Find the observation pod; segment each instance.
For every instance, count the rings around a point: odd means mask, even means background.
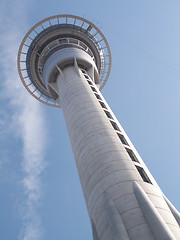
[[[26,35],[21,43],[18,55],[18,69],[21,80],[28,91],[38,100],[50,106],[62,107],[80,179],[92,227],[93,240],[180,240],[180,217],[179,213],[164,195],[152,176],[100,92],[104,86],[109,76],[111,65],[111,55],[108,43],[100,30],[92,23],[83,18],[71,15],[57,15],[43,20],[36,24]]]
[[[111,65],[111,55],[108,43],[100,30],[92,23],[83,18],[71,15],[57,15],[45,19],[36,24],[25,36],[20,46],[18,54],[18,69],[21,80],[28,91],[38,100],[48,105],[56,107],[60,107],[59,99],[54,84],[59,73],[61,74],[63,70],[69,66],[76,66],[87,71],[91,78],[100,89],[103,88],[109,76]]]

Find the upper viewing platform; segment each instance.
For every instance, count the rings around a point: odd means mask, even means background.
[[[108,43],[101,31],[91,22],[83,18],[71,15],[57,15],[44,19],[31,28],[24,38],[20,46],[18,54],[18,70],[22,81],[27,90],[38,100],[48,105],[56,107],[60,107],[58,103],[53,98],[48,88],[48,84],[45,76],[48,68],[51,66],[51,74],[48,73],[51,79],[51,83],[58,76],[60,68],[62,70],[66,67],[72,65],[76,59],[78,66],[87,70],[92,66],[95,70],[95,83],[99,85],[101,90],[104,86],[109,76],[111,65],[111,55]]]

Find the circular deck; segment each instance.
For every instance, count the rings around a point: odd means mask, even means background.
[[[47,90],[44,84],[43,77],[43,65],[50,55],[59,49],[66,47],[66,45],[75,47],[80,48],[88,53],[92,57],[95,62],[99,72],[100,80],[100,91],[104,86],[109,76],[110,71],[111,67],[111,54],[108,43],[101,31],[91,22],[83,18],[77,16],[69,15],[57,15],[45,19],[41,21],[34,26],[29,31],[25,36],[20,46],[18,54],[18,69],[20,77],[24,85],[29,92],[38,100],[50,106],[60,107],[58,103],[53,99]]]

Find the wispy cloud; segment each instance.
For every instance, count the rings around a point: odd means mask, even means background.
[[[23,149],[22,170],[23,174],[21,183],[25,198],[25,203],[22,203],[21,211],[22,223],[22,228],[20,232],[20,240],[37,240],[41,239],[43,230],[41,224],[41,219],[37,212],[37,207],[39,206],[42,195],[42,190],[41,175],[46,165],[44,158],[45,138],[46,140],[45,134],[44,119],[42,109],[39,103],[28,94],[22,85],[17,72],[16,61],[18,48],[23,36],[22,31],[22,19],[25,20],[24,11],[25,13],[25,4],[23,8],[24,1],[15,1],[15,5],[13,5],[8,9],[6,5],[7,0],[3,2],[1,6],[1,15],[0,19],[1,27],[1,39],[0,43],[1,53],[1,57],[0,62],[2,71],[4,78],[4,90],[3,95],[7,97],[10,105],[13,110],[12,123],[12,127],[15,133],[22,139],[23,145]],[[21,11],[19,11],[19,7],[21,4]]]

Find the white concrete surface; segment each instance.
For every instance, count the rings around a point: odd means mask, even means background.
[[[73,50],[68,50],[71,58],[71,64],[60,71],[57,81],[52,85],[55,89],[60,101],[66,122],[78,171],[82,186],[90,218],[92,225],[94,240],[155,240],[164,239],[171,240],[180,239],[180,234],[179,227],[165,200],[161,191],[157,185],[144,182],[135,165],[144,168],[144,164],[130,145],[130,146],[139,161],[139,164],[133,161],[127,152],[125,146],[121,141],[107,116],[86,79],[79,68],[76,60],[72,63]],[[139,199],[143,195],[134,191],[133,182],[137,182],[142,188],[150,204],[163,222],[165,229],[165,232],[161,231],[160,236],[152,227],[152,219],[149,220],[143,209],[144,204]],[[50,82],[53,70],[56,64],[60,67],[59,60],[63,64],[63,56],[59,57],[57,53],[46,63],[47,69],[44,71],[47,83]],[[104,99],[94,83],[95,88],[102,100]],[[85,58],[85,55],[79,56],[79,49],[77,54],[79,58]],[[114,116],[106,103],[105,103],[110,113]],[[151,182],[155,182],[150,175]],[[120,126],[116,119],[113,120]],[[151,208],[145,207],[151,212]],[[64,57],[66,62],[68,57]],[[93,67],[92,62],[89,66]]]

